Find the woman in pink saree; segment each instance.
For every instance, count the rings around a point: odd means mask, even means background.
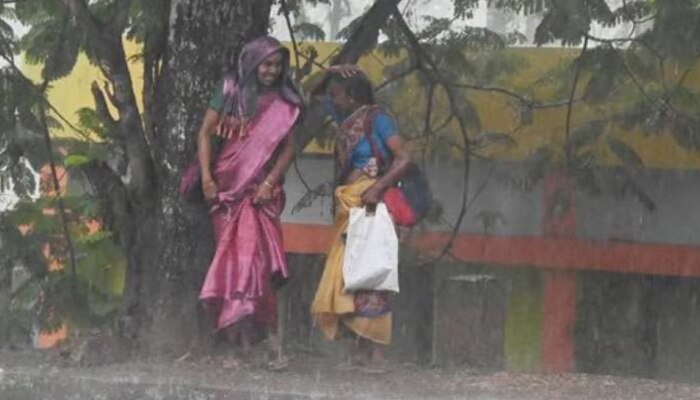
[[[277,40],[269,37],[263,37],[246,44],[240,56],[236,76],[229,76],[224,79],[210,103],[198,135],[198,152],[202,189],[209,205],[216,238],[216,250],[200,294],[200,300],[215,319],[216,330],[242,346],[244,353],[248,353],[256,332],[265,332],[274,349],[278,349],[279,341],[276,335],[276,303],[275,288],[287,279],[288,273],[282,240],[280,216],[286,201],[282,185],[284,175],[294,156],[293,130],[302,111],[302,98],[288,75],[289,53]],[[213,161],[210,140],[212,132],[225,139],[220,152]]]

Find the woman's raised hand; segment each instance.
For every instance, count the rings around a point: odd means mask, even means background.
[[[327,71],[332,73],[336,73],[340,74],[344,78],[348,78],[353,76],[361,72],[360,68],[356,65],[352,64],[343,64],[339,65],[335,65],[330,67]]]

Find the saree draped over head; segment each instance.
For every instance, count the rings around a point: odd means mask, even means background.
[[[377,174],[376,163],[369,162],[363,176],[355,182],[338,186],[335,191],[336,210],[332,246],[327,255],[325,267],[311,309],[315,323],[327,339],[334,340],[341,336],[341,323],[348,329],[360,337],[382,344],[391,344],[392,315],[390,305],[390,294],[385,292],[367,291],[360,291],[353,293],[345,293],[342,270],[345,247],[344,240],[349,221],[349,212],[351,207],[362,207],[362,195],[375,181]],[[376,106],[364,106],[347,118],[341,125],[336,145],[337,167],[341,174],[347,175],[351,153],[364,134],[367,123],[366,119],[371,117],[377,110]]]
[[[261,37],[246,44],[240,53],[237,71],[235,77],[230,74],[225,77],[223,81],[225,98],[222,110],[222,124],[225,129],[227,126],[238,127],[242,121],[248,121],[257,114],[260,89],[257,78],[257,68],[266,58],[275,53],[280,53],[282,57],[282,69],[278,84],[278,94],[284,100],[301,108],[303,104],[301,94],[289,75],[289,51],[275,39],[270,37]]]
[[[250,80],[257,80],[255,70],[264,59],[275,52],[286,52],[277,41],[271,38],[260,38],[246,45],[240,57],[237,84],[227,92],[228,116],[250,115],[245,136],[226,141],[211,171],[219,191],[210,208],[216,239],[216,250],[200,294],[200,300],[217,311],[217,328],[222,329],[249,317],[255,322],[267,325],[276,324],[276,301],[271,282],[286,280],[288,273],[283,248],[280,217],[285,201],[283,189],[279,184],[273,190],[273,200],[257,207],[252,201],[256,191],[273,166],[277,149],[291,131],[301,112],[301,100],[293,86],[288,82],[285,69],[278,89],[258,97],[258,88],[249,92]],[[253,114],[245,114],[251,107],[255,108]],[[247,101],[254,98],[254,104]]]

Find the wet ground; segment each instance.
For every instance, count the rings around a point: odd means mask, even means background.
[[[339,370],[330,359],[306,354],[292,356],[288,369],[282,372],[271,372],[256,364],[233,365],[222,357],[188,357],[184,360],[168,359],[152,360],[88,367],[75,365],[57,355],[33,352],[2,352],[0,356],[0,400],[99,400],[166,399],[170,400],[285,399],[457,399],[492,400],[614,400],[618,399],[641,400],[671,400],[700,399],[700,387],[688,384],[609,376],[592,376],[579,374],[551,375],[504,373],[482,373],[465,369],[455,370],[434,369],[410,365],[390,365],[388,373],[381,375],[369,375],[357,370]]]

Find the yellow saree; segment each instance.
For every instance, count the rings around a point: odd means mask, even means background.
[[[340,336],[340,327],[341,323],[357,335],[368,340],[381,344],[390,344],[391,340],[392,314],[388,310],[369,316],[358,312],[357,299],[358,294],[342,292],[344,287],[342,269],[345,245],[343,238],[348,226],[350,208],[362,206],[361,194],[371,186],[375,180],[366,176],[351,184],[338,187],[335,192],[336,202],[336,212],[332,244],[331,248],[328,252],[324,271],[317,290],[311,309],[315,324],[328,340],[337,340]],[[381,303],[381,299],[373,297],[371,301],[377,300]],[[378,292],[369,292],[370,297]]]

